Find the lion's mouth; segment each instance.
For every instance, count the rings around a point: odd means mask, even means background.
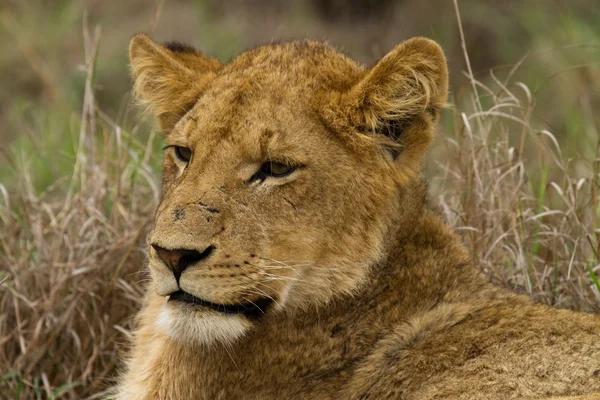
[[[268,298],[262,298],[251,302],[235,304],[220,304],[214,303],[201,299],[181,290],[173,293],[169,296],[168,302],[175,301],[205,307],[224,314],[242,314],[248,317],[257,317],[264,314],[272,303],[274,299]]]

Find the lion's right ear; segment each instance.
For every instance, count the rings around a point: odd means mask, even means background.
[[[131,70],[135,81],[134,86],[134,91],[140,102],[148,107],[157,117],[159,128],[166,133],[170,132],[177,122],[195,103],[200,95],[214,78],[221,65],[218,60],[207,57],[188,46],[177,43],[157,44],[144,34],[138,34],[131,39],[129,51]]]

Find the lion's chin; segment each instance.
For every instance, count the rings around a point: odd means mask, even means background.
[[[231,344],[240,338],[250,329],[252,322],[242,315],[230,314],[221,313],[210,309],[170,303],[166,303],[161,306],[161,309],[155,321],[157,328],[175,340],[182,343],[209,346],[220,343],[227,344]]]

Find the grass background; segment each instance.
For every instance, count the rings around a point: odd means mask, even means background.
[[[123,355],[143,290],[144,241],[159,194],[161,137],[130,103],[127,58],[128,41],[135,32],[147,32],[157,41],[176,40],[185,42],[225,62],[244,49],[272,41],[309,37],[328,41],[368,66],[408,36],[424,35],[439,41],[447,53],[451,74],[451,106],[445,113],[426,166],[433,198],[472,251],[474,258],[492,282],[532,297],[536,302],[590,312],[600,312],[599,184],[600,34],[600,10],[594,0],[459,0],[461,27],[452,1],[382,0],[220,1],[143,1],[7,0],[0,7],[0,221],[0,398],[102,398],[108,394]]]

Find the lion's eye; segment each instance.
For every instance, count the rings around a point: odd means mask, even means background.
[[[266,161],[261,167],[260,173],[261,172],[268,176],[281,178],[288,175],[295,170],[295,167],[283,163],[271,161]]]
[[[174,150],[177,157],[182,161],[186,163],[188,163],[189,162],[192,155],[192,151],[188,148],[180,146],[174,146]]]
[[[290,174],[295,168],[295,167],[282,163],[278,162],[268,161],[261,166],[261,171],[270,176],[275,177],[282,177]]]
[[[273,161],[266,161],[261,167],[255,174],[251,177],[250,182],[259,181],[263,181],[267,178],[271,177],[274,178],[281,178],[285,177],[289,175],[296,170],[297,166],[290,165],[286,163],[279,162]]]

